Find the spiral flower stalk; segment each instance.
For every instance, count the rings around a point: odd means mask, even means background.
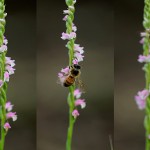
[[[16,121],[17,117],[16,112],[11,112],[11,111],[13,107],[14,106],[10,103],[12,102],[7,102],[7,94],[6,96],[7,90],[7,84],[9,81],[9,79],[10,75],[14,74],[15,69],[13,68],[15,65],[15,61],[10,58],[11,57],[6,57],[7,49],[7,45],[8,41],[7,40],[4,36],[5,29],[5,25],[6,23],[5,18],[7,14],[4,12],[5,10],[4,0],[0,0],[0,113],[1,129],[0,146],[0,150],[4,150],[4,148],[5,138],[8,131],[11,127],[9,123],[9,119],[12,118],[13,121]]]
[[[66,40],[68,41],[66,45],[66,46],[68,49],[69,61],[69,65],[65,68],[60,70],[62,71],[58,73],[58,76],[61,84],[63,85],[64,82],[70,73],[70,68],[72,65],[76,65],[80,63],[79,62],[83,61],[84,55],[83,57],[84,50],[82,49],[85,49],[78,44],[75,44],[75,42],[77,35],[76,33],[77,29],[73,21],[74,21],[75,6],[76,0],[66,0],[66,4],[68,7],[68,9],[63,11],[63,14],[65,14],[65,16],[62,20],[66,22],[66,30],[65,34],[63,31],[61,38],[61,39]],[[73,85],[69,86],[69,92],[67,100],[68,101],[69,109],[69,124],[67,137],[66,146],[66,150],[71,150],[72,137],[73,133],[74,124],[78,116],[80,115],[78,110],[78,106],[79,106],[83,109],[86,105],[85,100],[81,98],[82,91],[76,87],[74,83]]]
[[[150,150],[150,0],[145,0],[144,13],[144,17],[143,24],[145,31],[141,33],[142,40],[141,38],[140,42],[143,46],[143,53],[141,56],[140,54],[138,60],[140,63],[144,63],[144,65],[143,69],[145,72],[145,76],[146,82],[145,89],[142,90],[138,92],[136,96],[135,95],[135,100],[139,108],[139,109],[143,110],[144,108],[145,112],[145,117],[144,124],[146,131],[146,150]]]

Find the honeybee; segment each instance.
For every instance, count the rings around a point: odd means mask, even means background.
[[[79,77],[80,77],[81,71],[81,66],[77,64],[75,64],[69,67],[69,70],[70,68],[69,74],[65,79],[63,83],[63,84],[64,87],[68,87],[72,85],[76,82],[78,86],[82,91],[83,93],[84,91],[84,86],[82,82]]]
[[[76,64],[73,65],[69,67],[70,69],[69,74],[64,81],[63,85],[66,87],[68,87],[74,84],[75,81],[78,76],[79,78],[79,76],[81,73],[80,69],[82,68],[78,65]]]

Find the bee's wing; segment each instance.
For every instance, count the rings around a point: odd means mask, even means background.
[[[79,75],[76,79],[76,83],[78,88],[83,92],[81,93],[85,93],[85,86],[83,82],[82,81],[80,76]]]

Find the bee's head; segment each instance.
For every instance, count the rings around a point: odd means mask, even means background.
[[[75,64],[73,65],[75,69],[81,69],[81,66],[77,64]]]

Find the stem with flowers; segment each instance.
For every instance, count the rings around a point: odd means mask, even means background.
[[[146,145],[145,150],[150,150],[150,0],[145,0],[144,13],[144,17],[143,24],[145,31],[141,33],[142,40],[141,38],[140,42],[143,46],[143,54],[141,55],[139,55],[138,61],[141,63],[145,63],[143,69],[145,72],[146,85],[144,90],[138,92],[138,93],[135,97],[136,102],[140,110],[141,108],[141,110],[145,109],[145,117],[144,124],[146,132],[145,137],[146,135]]]
[[[69,66],[65,67],[67,68],[62,69],[60,73],[58,73],[58,76],[61,84],[63,85],[65,80],[68,76],[70,73],[70,66],[79,64],[79,62],[83,61],[84,56],[83,55],[84,51],[82,46],[81,48],[79,44],[75,44],[77,27],[75,25],[73,22],[74,20],[75,6],[76,0],[66,0],[66,4],[68,7],[68,9],[63,11],[63,12],[65,15],[64,19],[62,20],[66,22],[66,33],[63,32],[61,38],[64,40],[68,40],[66,47],[68,48],[69,60]],[[68,101],[69,109],[69,124],[67,136],[66,146],[66,150],[71,150],[72,137],[73,133],[74,124],[76,120],[79,115],[79,112],[77,106],[81,106],[82,110],[86,105],[85,100],[81,98],[82,91],[76,87],[74,83],[73,85],[69,86],[69,92],[67,100]]]
[[[5,25],[6,23],[5,18],[7,14],[3,11],[5,11],[5,7],[4,0],[0,0],[0,113],[1,129],[0,146],[0,150],[4,150],[5,138],[8,131],[11,127],[8,121],[11,117],[14,122],[17,118],[16,112],[11,112],[13,105],[9,102],[7,102],[7,94],[6,96],[7,90],[7,82],[9,82],[9,76],[12,74],[14,74],[14,70],[16,69],[12,68],[15,66],[15,61],[10,58],[11,57],[6,57],[7,49],[7,45],[8,41],[7,40],[4,36],[5,29]]]

